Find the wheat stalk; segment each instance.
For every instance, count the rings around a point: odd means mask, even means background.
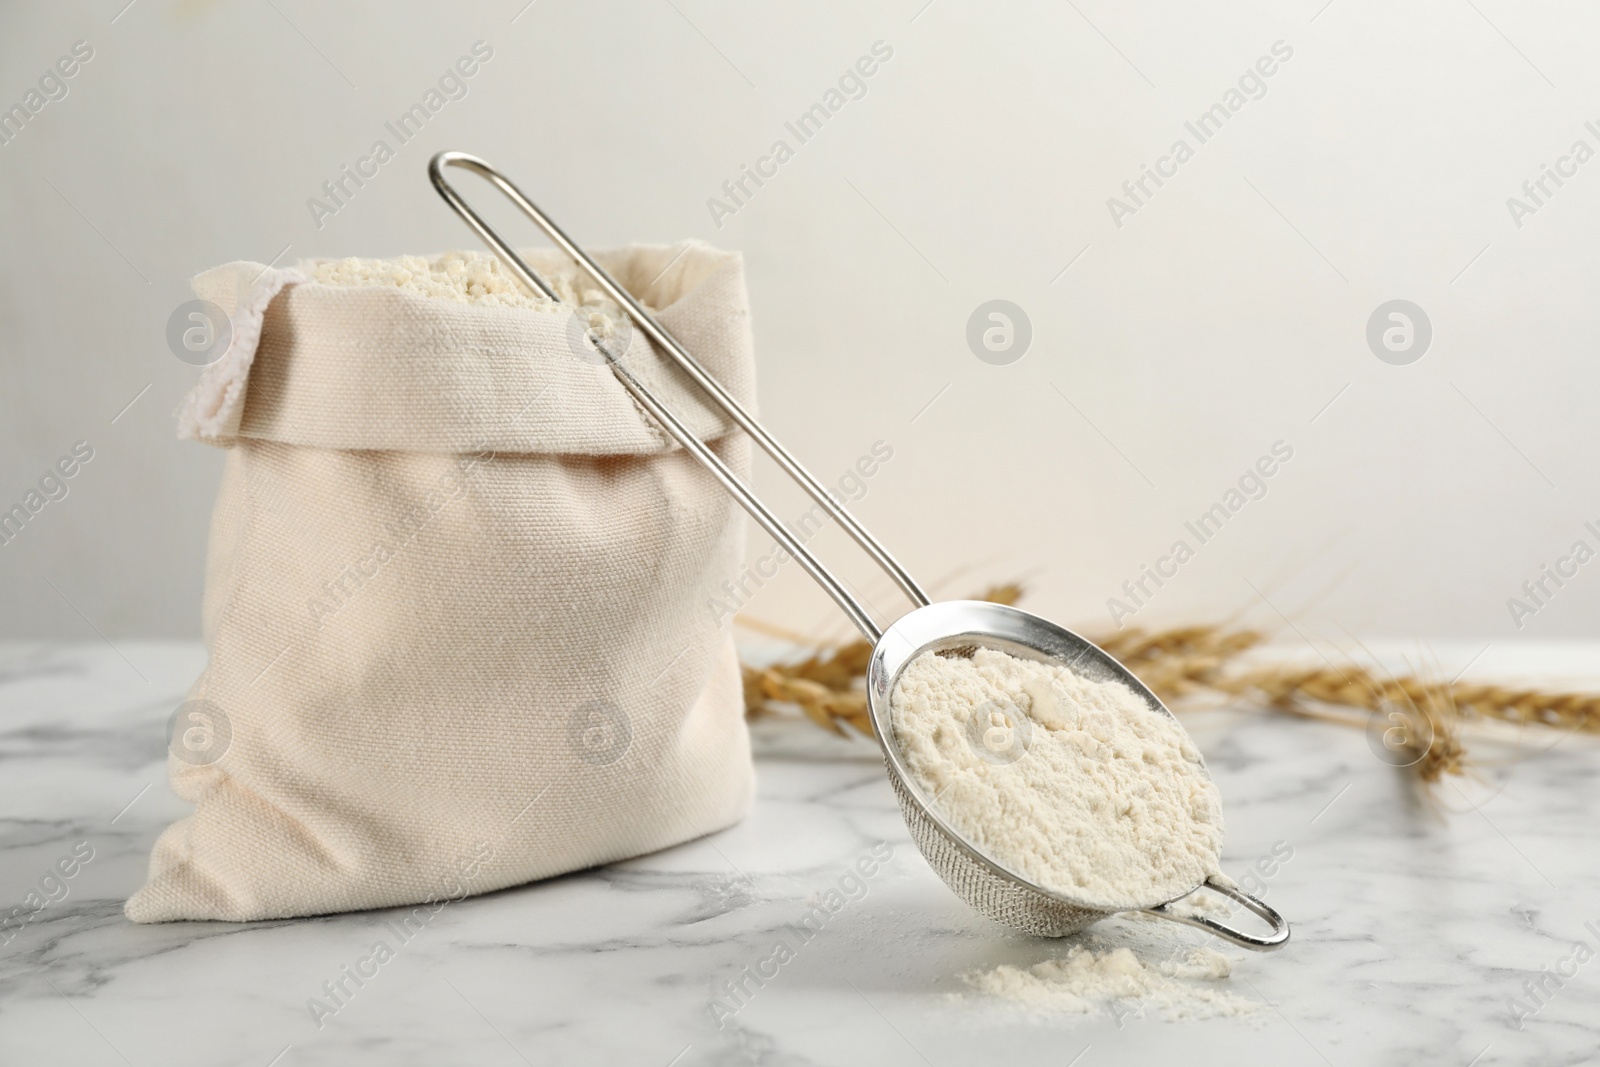
[[[1413,675],[1386,675],[1355,663],[1304,669],[1275,666],[1239,666],[1240,657],[1267,639],[1260,631],[1198,624],[1153,632],[1131,629],[1097,638],[1095,642],[1135,673],[1156,694],[1180,712],[1203,696],[1227,697],[1266,710],[1364,728],[1376,723],[1397,764],[1412,766],[1423,782],[1436,782],[1443,774],[1462,775],[1468,765],[1462,729],[1482,721],[1600,733],[1600,694],[1561,693],[1488,684],[1432,681]],[[743,668],[746,709],[751,718],[773,713],[782,705],[796,705],[809,720],[837,735],[849,736],[846,725],[870,737],[865,693],[860,684],[873,647],[862,639],[823,648],[799,663]],[[992,588],[978,598],[1012,605],[1022,596],[1022,587],[1014,583]]]

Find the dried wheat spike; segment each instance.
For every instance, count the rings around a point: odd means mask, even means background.
[[[742,666],[747,714],[751,717],[772,713],[772,704],[795,704],[814,723],[840,736],[849,736],[840,724],[847,723],[869,737],[871,731],[864,692],[860,690],[839,691],[811,679],[786,675],[782,667],[761,669]]]
[[[868,737],[872,736],[865,693],[857,684],[864,678],[873,645],[865,640],[856,639],[814,654],[798,663],[756,668],[742,664],[746,713],[750,718],[774,712],[773,704],[794,704],[816,724],[838,735],[848,736],[839,724],[846,723]],[[990,588],[977,599],[1011,605],[1019,599],[1023,589],[1014,582]]]
[[[1267,639],[1260,631],[1227,629],[1218,625],[1194,625],[1153,632],[1130,629],[1092,639],[1141,678],[1162,699],[1181,706],[1182,699],[1204,693],[1246,699],[1267,710],[1365,727],[1372,714],[1398,712],[1413,722],[1426,722],[1428,729],[1407,733],[1411,764],[1422,781],[1435,782],[1444,774],[1463,774],[1466,762],[1461,726],[1476,719],[1600,733],[1600,695],[1546,692],[1474,683],[1435,683],[1413,676],[1382,676],[1355,663],[1333,668],[1297,669],[1278,667],[1238,668],[1238,658]],[[773,704],[793,704],[819,726],[846,737],[845,723],[870,736],[865,695],[859,684],[870,658],[871,644],[857,639],[820,652],[800,662],[761,669],[744,667],[746,708],[751,717],[771,712]],[[1023,594],[1018,583],[993,587],[978,599],[1013,605]]]

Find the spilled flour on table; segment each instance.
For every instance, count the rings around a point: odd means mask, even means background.
[[[1003,965],[965,977],[972,990],[1042,1014],[1070,1013],[1087,1014],[1110,1009],[1119,1020],[1152,1007],[1169,1020],[1248,1015],[1258,1009],[1257,1003],[1231,991],[1225,983],[1232,970],[1232,960],[1215,949],[1201,947],[1155,965],[1147,964],[1127,946],[1096,949],[1079,943],[1068,949],[1065,955],[1026,967]]]

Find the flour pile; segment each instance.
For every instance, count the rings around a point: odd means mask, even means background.
[[[452,251],[431,259],[421,256],[402,256],[392,260],[349,258],[304,261],[297,268],[318,283],[330,285],[394,287],[421,295],[472,304],[528,308],[550,308],[549,300],[528,293],[495,255],[473,251]],[[564,272],[554,272],[545,278],[555,288],[565,304],[576,305],[602,302],[605,297],[572,267]]]
[[[967,983],[978,992],[1042,1014],[1063,1013],[1090,1013],[1109,1006],[1120,1019],[1153,1006],[1171,1020],[1244,1015],[1256,1011],[1257,1003],[1228,990],[1222,983],[1231,974],[1232,960],[1214,949],[1202,947],[1178,953],[1152,966],[1127,947],[1107,947],[1100,951],[1078,943],[1065,956],[1025,967],[1004,964],[991,970],[967,976]]]
[[[471,251],[452,251],[431,259],[421,256],[402,256],[391,260],[354,258],[303,261],[297,268],[318,283],[327,285],[392,287],[428,297],[478,305],[489,305],[563,313],[574,308],[600,337],[610,337],[624,317],[622,311],[599,290],[588,276],[573,266],[553,271],[540,271],[546,282],[555,290],[565,308],[557,307],[541,295],[532,295],[493,254]]]
[[[472,304],[530,308],[548,307],[549,302],[526,292],[496,257],[482,253],[467,251],[447,253],[431,260],[422,256],[403,256],[392,260],[351,258],[305,261],[298,268],[320,284],[344,286],[370,286],[395,287],[421,295]],[[572,280],[570,276],[565,281],[570,293]]]
[[[908,772],[951,825],[994,860],[1039,885],[1107,910],[1150,907],[1185,895],[1209,877],[1218,876],[1223,830],[1220,797],[1183,728],[1120,682],[1094,682],[1061,665],[1020,659],[994,649],[977,649],[969,659],[924,652],[905,667],[891,697],[892,732]]]

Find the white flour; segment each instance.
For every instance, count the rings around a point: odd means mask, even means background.
[[[1153,966],[1128,947],[1105,947],[1100,950],[1076,943],[1061,957],[1025,967],[1006,965],[967,976],[967,983],[978,992],[1042,1014],[1087,1013],[1110,1007],[1120,1019],[1153,1006],[1171,1020],[1244,1015],[1255,1011],[1258,1004],[1227,989],[1225,981],[1231,973],[1232,960],[1212,948],[1181,949]]]
[[[922,653],[905,668],[890,699],[894,735],[910,775],[957,830],[998,862],[1036,883],[1106,910],[1148,907],[1180,897],[1218,874],[1223,830],[1220,799],[1184,729],[1119,682],[1093,683],[1064,666],[1019,659],[995,650],[978,649],[969,660]]]
[[[452,251],[431,259],[421,256],[402,256],[392,260],[350,258],[302,261],[297,268],[318,283],[331,285],[393,287],[428,297],[479,305],[489,305],[558,313],[574,310],[588,330],[598,337],[612,337],[625,315],[575,266],[540,272],[566,307],[556,306],[542,296],[531,295],[494,254],[471,251]]]
[[[431,259],[421,256],[403,256],[390,260],[353,258],[305,261],[298,268],[319,283],[332,285],[394,287],[421,295],[467,303],[557,311],[544,297],[530,295],[495,255],[472,251],[453,251]],[[612,312],[617,310],[592,283],[574,267],[543,274],[547,282],[556,290],[563,303],[574,307],[591,307]]]

